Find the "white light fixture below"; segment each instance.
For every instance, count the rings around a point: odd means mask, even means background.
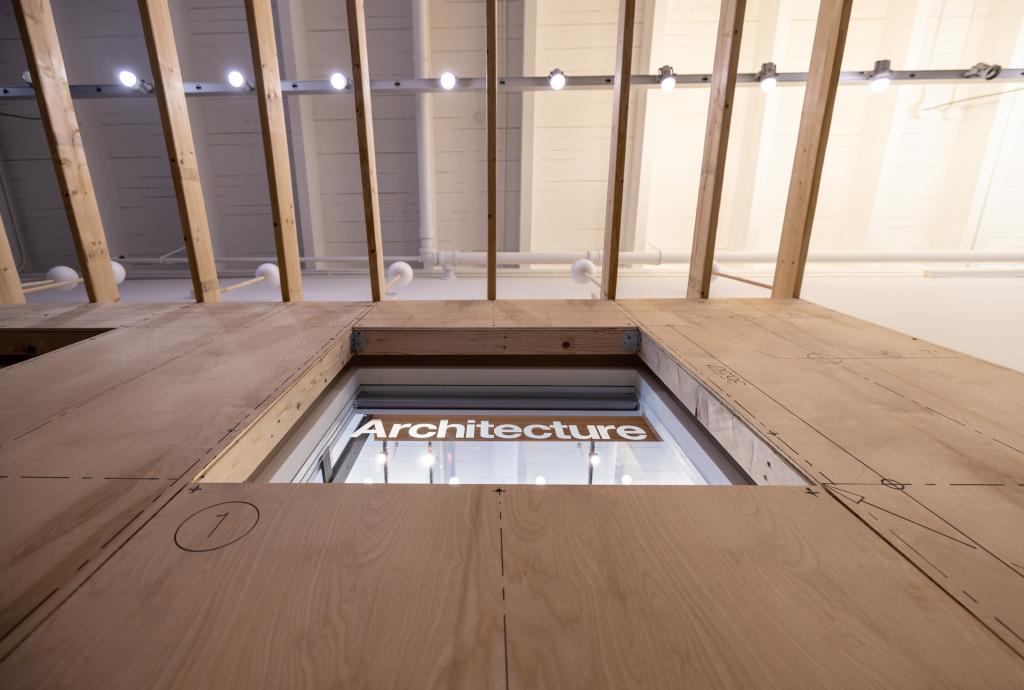
[[[138,77],[132,72],[128,70],[121,70],[118,74],[118,79],[122,85],[128,88],[133,88],[137,86],[139,82]]]
[[[599,465],[601,461],[600,456],[596,452],[592,452],[589,458],[590,464],[595,467]]]
[[[546,484],[546,478],[542,475],[540,475],[535,478],[535,484],[539,486],[542,486]]]
[[[623,474],[621,478],[621,483],[624,485],[631,485],[634,479],[628,474]]]
[[[777,85],[777,72],[775,63],[771,62],[767,62],[762,64],[761,68],[756,78],[762,91],[766,93],[771,92]]]
[[[374,482],[373,478],[368,477],[364,478],[362,483],[368,485],[373,484]]]
[[[677,83],[676,77],[673,68],[669,65],[664,65],[659,70],[659,78],[661,90],[665,92],[669,92],[673,91]]]
[[[246,82],[244,75],[237,70],[231,70],[227,75],[227,80],[230,86],[234,88],[240,88],[244,86]]]
[[[329,80],[332,87],[337,90],[345,90],[348,84],[348,80],[346,76],[339,72],[331,73]]]
[[[458,485],[461,483],[458,477],[457,476],[453,476],[448,480],[448,484],[451,485]]]
[[[890,67],[890,60],[880,60],[875,62],[874,68],[869,76],[870,80],[870,88],[873,93],[882,93],[888,88],[891,82],[892,73]]]
[[[388,463],[388,456],[386,452],[379,452],[376,457],[376,461],[379,466],[382,466]]]
[[[435,461],[435,457],[431,451],[429,450],[420,457],[420,462],[423,467],[429,468],[433,467]]]
[[[442,89],[447,90],[452,90],[456,86],[457,80],[456,76],[451,72],[445,72],[440,75],[439,83]]]
[[[549,74],[548,79],[550,87],[554,90],[558,91],[564,89],[567,83],[567,79],[563,71],[558,68],[554,68]]]

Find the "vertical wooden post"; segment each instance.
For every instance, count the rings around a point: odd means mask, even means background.
[[[619,35],[617,50],[613,101],[612,146],[609,171],[604,250],[602,256],[602,297],[613,300],[616,296],[624,197],[624,187],[626,144],[628,124],[635,10],[635,0],[621,0],[618,29]]]
[[[383,259],[373,128],[373,122],[365,27],[364,0],[346,0],[352,69],[352,82],[353,86],[362,183],[365,224],[372,300],[376,302],[382,300],[385,294]]]
[[[221,297],[206,210],[173,30],[167,0],[139,0],[143,31],[147,46],[175,190],[196,302],[218,302]]]
[[[687,298],[707,298],[709,294],[724,177],[726,158],[746,0],[722,0],[714,65],[712,76],[705,138],[687,291]]]
[[[852,0],[821,0],[812,50],[794,160],[771,296],[778,298],[799,298],[811,233],[821,175],[852,5]]]
[[[246,10],[266,162],[283,301],[301,301],[303,297],[299,249],[290,164],[274,23],[270,0],[245,0]]]
[[[496,98],[497,73],[497,0],[486,0],[486,45],[487,64],[486,68],[487,156],[488,193],[487,200],[487,300],[496,300],[497,234],[497,104]]]
[[[14,262],[13,256],[2,219],[0,217],[0,304],[15,304],[26,303],[18,272]]]
[[[32,79],[33,86],[75,244],[78,260],[90,302],[116,302],[120,299],[111,264],[101,219],[74,109],[51,6],[49,0],[14,0],[13,5]]]

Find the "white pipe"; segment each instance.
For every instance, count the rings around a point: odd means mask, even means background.
[[[1024,251],[906,251],[902,252],[825,252],[811,253],[808,257],[809,263],[1011,263],[1024,263]],[[600,266],[603,251],[599,250],[571,250],[559,251],[498,252],[498,265],[550,265],[571,264],[581,258],[587,258]],[[385,257],[385,262],[402,261],[410,262],[423,261],[424,267],[487,266],[486,251],[427,251],[422,257],[410,256]],[[620,262],[624,265],[666,265],[689,264],[690,251],[644,251],[640,252],[620,252]],[[722,251],[715,254],[715,258],[719,263],[774,264],[777,259],[775,253]],[[117,259],[123,264],[188,264],[188,258],[126,257]],[[366,264],[366,257],[329,257],[300,257],[300,261],[342,264]],[[217,262],[263,262],[274,261],[275,257],[254,257],[218,257]]]
[[[815,263],[1024,263],[1024,252],[936,251],[908,251],[904,252],[825,252],[813,253],[808,256],[808,262]],[[569,251],[498,252],[498,264],[570,264],[582,257],[601,265],[602,250],[576,250]],[[620,252],[620,263],[624,265],[634,264],[653,265],[688,264],[690,260],[690,251],[644,251],[640,252]],[[438,251],[424,257],[424,265],[455,266],[487,266],[486,252]],[[724,263],[758,263],[775,264],[776,253],[723,251],[715,254],[715,260]]]
[[[416,94],[417,145],[419,220],[420,253],[423,257],[436,250],[434,195],[434,160],[432,96],[425,92]],[[430,64],[431,50],[430,43],[429,0],[412,0],[413,46],[413,65],[416,78],[425,79],[430,77]]]

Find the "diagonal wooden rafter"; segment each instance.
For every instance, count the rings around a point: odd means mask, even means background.
[[[853,0],[821,0],[812,50],[794,160],[773,283],[772,296],[776,298],[798,298],[800,294],[831,120]]]
[[[298,237],[285,118],[273,14],[270,0],[246,0],[245,5],[253,60],[254,74],[266,162],[282,296],[283,301],[301,301],[303,296]]]
[[[746,0],[722,0],[709,104],[689,272],[687,297],[707,299],[709,295],[730,128]]]
[[[87,293],[91,302],[119,302],[119,297],[97,201],[72,100],[51,6],[49,0],[14,0],[13,5],[32,79],[33,86],[72,234]]]
[[[488,180],[487,213],[488,224],[487,231],[487,300],[496,300],[497,238],[497,51],[497,0],[486,0],[486,54],[487,58],[486,73],[487,152],[487,176]]]
[[[632,61],[635,12],[636,0],[621,0],[618,27],[618,40],[614,81],[612,128],[612,146],[609,171],[604,250],[602,256],[602,276],[601,291],[604,298],[614,300],[617,292],[618,269],[623,217],[625,167],[630,96],[630,80]]]
[[[143,31],[147,46],[175,190],[196,302],[218,302],[221,297],[209,226],[185,95],[177,50],[167,0],[139,0]]]
[[[371,293],[373,302],[381,301],[385,295],[385,285],[376,162],[366,36],[364,0],[346,0],[356,120],[360,162]]]
[[[25,297],[3,222],[0,217],[0,304],[16,304],[25,303]]]

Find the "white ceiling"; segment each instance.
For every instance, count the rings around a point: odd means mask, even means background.
[[[895,86],[879,96],[858,85],[840,88],[816,217],[812,249],[1024,249],[1024,98],[1019,83],[983,84]],[[500,237],[504,249],[592,250],[602,246],[610,137],[611,91],[561,91],[499,97]],[[112,255],[153,256],[176,250],[182,240],[155,99],[76,100],[76,107]],[[1024,66],[1024,4],[1017,0],[856,0],[843,68],[868,70],[876,58],[891,58],[894,68],[958,68],[982,61]],[[678,89],[670,94],[636,89],[633,93],[625,248],[690,249],[708,96],[705,89]],[[290,137],[304,255],[363,256],[365,249],[352,95],[289,97]],[[777,247],[803,91],[795,85],[768,93],[741,87],[736,98],[719,235],[720,249],[774,251]],[[217,256],[273,256],[274,243],[255,97],[205,97],[188,100]],[[541,76],[557,65],[571,75],[611,73],[614,61],[617,3],[613,0],[506,0],[499,3],[499,73]],[[484,247],[486,186],[483,93],[432,94],[434,218],[440,249],[479,250]],[[42,128],[36,120],[0,117],[0,169],[10,204],[0,204],[17,255],[24,244],[25,273],[76,262]],[[110,83],[121,67],[150,75],[136,0],[52,0],[71,83]],[[417,255],[421,217],[416,96],[403,93],[373,99],[385,254]],[[714,0],[639,0],[634,63],[638,73],[669,63],[680,73],[710,70],[719,4]],[[220,82],[230,67],[252,73],[242,0],[170,0],[185,79]],[[279,44],[285,78],[322,78],[334,70],[350,72],[344,4],[338,0],[277,0]],[[740,70],[755,71],[762,61],[775,60],[781,72],[807,69],[817,0],[748,0]],[[484,65],[483,1],[428,0],[432,70],[480,77]],[[413,76],[413,0],[367,0],[370,71],[375,78]],[[0,84],[19,84],[25,61],[9,0],[0,0]],[[0,103],[3,113],[38,117],[34,101]],[[986,93],[996,95],[921,114],[919,108]],[[133,269],[133,275],[183,271],[181,265]]]

